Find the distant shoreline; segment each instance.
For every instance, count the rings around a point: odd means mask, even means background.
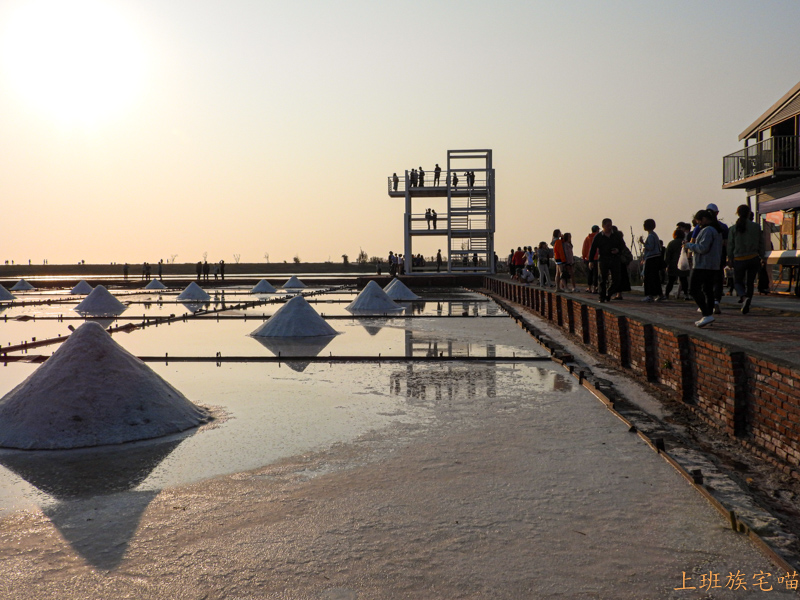
[[[10,265],[0,264],[0,280],[26,278],[82,278],[88,276],[123,277],[123,264],[62,264],[32,265],[22,264]],[[366,265],[334,263],[231,263],[225,262],[225,275],[262,275],[313,273],[326,274],[330,273],[343,274],[372,274],[376,272],[375,266],[371,264]],[[162,267],[163,277],[182,276],[196,276],[196,263],[164,263]],[[129,263],[129,279],[142,279],[142,263]],[[158,276],[158,263],[151,263],[151,279]],[[214,263],[209,263],[212,279]]]

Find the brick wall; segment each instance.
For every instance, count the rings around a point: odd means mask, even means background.
[[[662,390],[687,404],[698,417],[723,432],[738,439],[762,456],[782,465],[787,473],[800,477],[800,368],[784,364],[772,359],[619,313],[606,305],[600,306],[538,288],[531,288],[487,277],[485,287],[506,299],[523,299],[520,303],[561,328],[570,338],[605,356],[611,362],[626,369],[634,376],[660,386]]]

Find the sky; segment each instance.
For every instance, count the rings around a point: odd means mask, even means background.
[[[746,192],[721,189],[723,156],[740,149],[739,134],[800,80],[800,3],[795,1],[673,0],[667,2],[620,0],[417,1],[123,0],[7,0],[0,4],[0,189],[0,261],[67,263],[143,262],[215,260],[257,262],[352,260],[363,249],[370,257],[403,250],[403,200],[388,198],[386,176],[415,167],[446,163],[447,149],[492,148],[496,179],[496,251],[503,257],[509,248],[550,239],[553,228],[571,232],[579,244],[591,227],[607,215],[628,234],[640,235],[644,218],[655,218],[660,236],[669,240],[675,224],[714,201],[729,224]],[[413,248],[429,257],[445,242],[427,239]],[[443,214],[444,204],[420,201],[419,212],[431,205]]]

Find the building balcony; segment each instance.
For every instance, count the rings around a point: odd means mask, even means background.
[[[784,179],[800,177],[800,136],[775,136],[754,144],[728,155],[723,158],[723,189],[752,188],[772,184]]]

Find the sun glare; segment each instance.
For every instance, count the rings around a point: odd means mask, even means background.
[[[20,8],[9,20],[2,50],[5,70],[13,86],[27,102],[65,124],[94,123],[119,113],[133,101],[141,88],[144,71],[144,50],[133,29],[122,16],[105,4],[93,1],[33,0]]]

